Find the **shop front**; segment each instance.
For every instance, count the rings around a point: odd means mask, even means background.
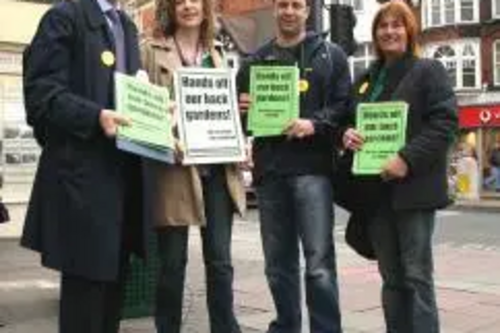
[[[0,192],[1,199],[10,204],[23,204],[28,200],[40,151],[33,137],[32,129],[25,123],[26,114],[24,109],[22,79],[22,52],[31,39],[37,27],[39,20],[49,7],[47,4],[40,4],[35,1],[29,2],[10,0],[1,0],[0,5],[0,22],[2,22],[2,29],[0,29],[0,177],[3,183]]]
[[[33,137],[32,129],[26,124],[22,90],[21,64],[22,58],[19,52],[4,51],[0,50],[0,154],[1,158],[0,171],[3,183],[2,194],[3,199],[7,202],[25,202],[28,198],[36,167],[40,151]]]
[[[454,162],[456,167],[462,166],[462,170],[458,170],[469,174],[464,178],[458,180],[458,192],[465,192],[464,198],[472,198],[494,196],[496,188],[494,179],[495,175],[491,161],[491,157],[496,145],[500,144],[500,104],[470,106],[461,106],[459,112],[460,133],[454,156]]]

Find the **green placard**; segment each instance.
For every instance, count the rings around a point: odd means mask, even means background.
[[[120,127],[118,131],[118,138],[141,144],[152,148],[162,150],[174,148],[171,126],[172,121],[170,113],[168,112],[169,104],[169,93],[167,89],[145,82],[134,77],[129,76],[119,73],[115,73],[116,97],[116,111],[131,119],[132,125]]]
[[[252,100],[248,118],[248,129],[252,132],[253,136],[273,136],[282,135],[285,128],[292,120],[299,117],[299,93],[298,89],[299,79],[299,69],[294,66],[252,66],[250,74],[250,93]]]
[[[353,169],[353,173],[359,175],[373,175],[380,174],[383,166],[389,158],[395,155],[404,145],[406,141],[406,135],[408,104],[404,102],[383,102],[379,103],[362,103],[358,105],[356,116],[356,129],[364,136],[365,141],[362,149],[354,154]]]

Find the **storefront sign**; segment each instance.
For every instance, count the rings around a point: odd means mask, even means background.
[[[459,117],[460,127],[463,128],[488,127],[500,127],[500,105],[487,105],[483,106],[473,106],[461,107],[459,113]]]

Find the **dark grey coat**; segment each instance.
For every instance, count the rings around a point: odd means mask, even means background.
[[[23,246],[41,252],[43,266],[95,280],[112,280],[117,277],[119,262],[124,243],[131,250],[142,252],[143,237],[147,230],[142,221],[142,193],[140,160],[117,150],[114,141],[105,137],[99,125],[99,114],[101,109],[114,107],[113,65],[107,64],[102,59],[103,52],[114,50],[109,28],[104,16],[95,0],[81,0],[77,3],[65,2],[53,6],[43,18],[30,47],[26,50],[24,71],[25,97],[28,123],[33,126],[38,140],[42,145],[42,152],[30,201],[21,242]],[[127,66],[128,73],[135,73],[139,67],[139,57],[136,28],[129,18],[122,14],[122,21],[126,38]]]
[[[399,155],[406,161],[409,167],[409,174],[404,179],[390,182],[389,187],[390,199],[393,208],[397,210],[420,209],[436,209],[444,207],[450,202],[448,194],[447,177],[448,153],[458,130],[458,119],[456,98],[445,69],[439,61],[428,59],[416,59],[411,57],[401,61],[389,74],[386,86],[379,100],[387,100],[404,101],[409,104],[409,113],[407,129],[407,144],[400,150]],[[365,96],[360,93],[360,88],[366,81],[373,81],[373,74],[376,70],[376,64],[371,71],[357,81],[356,90],[357,100],[363,100]]]

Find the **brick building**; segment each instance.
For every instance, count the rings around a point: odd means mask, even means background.
[[[478,184],[483,184],[483,180],[490,175],[489,155],[495,142],[500,141],[500,0],[422,0],[412,2],[416,7],[423,30],[421,39],[424,56],[440,60],[446,68],[453,84],[459,101],[460,133],[457,148],[467,146],[472,147],[477,157],[478,171]],[[355,31],[358,47],[356,52],[350,59],[352,74],[356,76],[365,70],[374,59],[372,43],[370,34],[373,17],[379,6],[377,0],[366,0],[357,5],[353,0],[340,0],[345,3],[353,5],[358,19]],[[480,185],[480,194],[489,195],[488,191]]]
[[[221,13],[225,15],[232,16],[242,15],[251,13],[255,11],[266,9],[270,7],[272,3],[272,0],[237,0],[239,1],[231,0],[219,0],[218,7]]]
[[[484,178],[488,176],[490,171],[489,156],[495,142],[500,142],[500,0],[423,0],[421,9],[423,29],[423,36],[422,40],[426,56],[438,59],[444,64],[455,87],[459,100],[460,132],[459,143],[473,148],[477,156],[480,185]]]
[[[233,58],[238,54],[246,54],[252,52],[262,41],[267,39],[272,32],[270,8],[272,4],[272,0],[214,0],[213,4],[216,12],[220,27],[219,38],[226,44],[226,48],[231,52]],[[122,2],[125,9],[131,16],[137,25],[142,37],[145,37],[152,34],[154,25],[155,16],[156,0],[123,0]]]

